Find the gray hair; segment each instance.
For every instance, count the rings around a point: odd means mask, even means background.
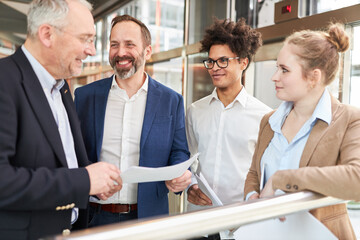
[[[65,0],[35,0],[31,2],[27,18],[27,32],[29,36],[35,36],[37,32],[39,27],[43,24],[47,24],[58,27],[60,29],[67,25],[66,17],[69,10],[68,2]],[[91,11],[93,6],[85,0],[70,0],[72,1],[76,1],[80,3],[86,7]]]

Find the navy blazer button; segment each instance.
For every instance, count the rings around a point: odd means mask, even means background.
[[[68,229],[64,229],[62,233],[63,237],[64,236],[70,235],[71,231]]]

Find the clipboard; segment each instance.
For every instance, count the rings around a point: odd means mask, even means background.
[[[266,164],[265,162],[262,166],[261,171],[260,187],[260,192],[261,192],[265,185],[265,172]]]

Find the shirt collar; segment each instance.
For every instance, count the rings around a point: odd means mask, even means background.
[[[55,78],[40,64],[30,52],[26,49],[24,45],[22,45],[21,48],[25,55],[29,61],[35,73],[38,78],[43,89],[46,89],[50,91],[54,88],[58,90],[62,88],[65,83],[63,79],[59,80],[55,80]]]
[[[269,123],[273,131],[276,132],[280,133],[281,132],[281,128],[286,118],[290,112],[293,106],[293,102],[285,102],[285,101],[281,103],[278,109],[274,112],[269,119]]]
[[[211,96],[208,103],[209,103],[209,106],[213,101],[217,100],[220,101],[217,94],[216,89],[216,87],[215,87],[210,96]]]
[[[239,93],[235,98],[234,100],[229,106],[233,105],[235,102],[239,102],[244,108],[246,106],[247,96],[248,95],[246,90],[245,87],[242,87],[241,91]],[[209,100],[209,105],[214,101],[220,101],[217,94],[216,90],[217,88],[215,87],[213,91]]]
[[[331,97],[329,92],[326,87],[314,111],[313,116],[315,120],[315,118],[320,119],[330,125],[332,118],[331,101]]]
[[[331,99],[330,94],[326,88],[325,89],[310,119],[313,125],[317,119],[319,119],[325,122],[329,125],[330,124],[332,119],[331,104]],[[290,112],[293,107],[293,102],[282,102],[278,109],[276,111],[269,119],[269,123],[273,131],[277,132],[281,132],[281,128],[286,118]]]
[[[148,79],[149,77],[147,73],[145,71],[144,73],[146,77],[146,78],[143,84],[139,90],[136,92],[139,93],[141,91],[147,92],[148,90]],[[116,81],[115,74],[113,76],[112,84],[111,88],[117,87],[118,89],[119,87]]]

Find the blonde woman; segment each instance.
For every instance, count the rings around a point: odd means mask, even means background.
[[[343,104],[333,97],[326,88],[335,77],[339,63],[339,52],[347,51],[349,44],[349,38],[340,24],[330,24],[328,32],[308,31],[297,32],[288,37],[278,56],[277,63],[277,69],[272,78],[276,89],[276,96],[284,101],[277,110],[265,115],[261,122],[258,140],[251,166],[245,182],[245,193],[246,199],[254,199],[273,195],[277,189],[287,192],[295,192],[307,190],[342,199],[360,200],[359,184],[360,180],[360,110],[354,107]],[[318,219],[336,236],[340,239],[356,239],[347,212],[345,203],[313,210],[310,212]],[[262,168],[264,173],[264,188],[260,192],[260,183]]]

